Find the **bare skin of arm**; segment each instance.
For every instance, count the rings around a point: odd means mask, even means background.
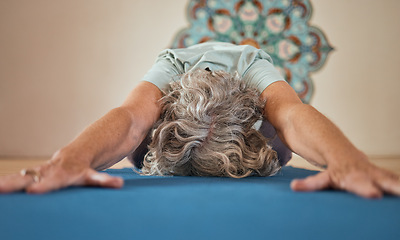
[[[158,101],[162,96],[160,91],[155,85],[145,82],[141,82],[129,95],[123,104],[119,107],[112,110],[100,119],[89,126],[73,141],[55,153],[51,159],[43,165],[36,167],[35,170],[39,172],[41,176],[40,182],[35,183],[31,176],[23,176],[20,174],[16,174],[0,178],[0,193],[11,192],[25,189],[28,193],[42,193],[74,185],[86,185],[119,188],[123,186],[123,180],[104,173],[100,173],[96,171],[108,168],[136,149],[154,123],[159,118],[160,112]]]
[[[400,195],[400,185],[399,176],[389,171],[377,167],[369,162],[367,156],[355,147],[333,123],[311,106],[302,103],[295,92],[286,82],[281,81],[272,84],[261,93],[261,98],[266,101],[265,112],[265,116],[277,130],[278,134],[288,147],[311,163],[320,166],[325,166],[326,170],[313,176],[300,180],[294,180],[291,184],[292,189],[296,191],[313,191],[332,188],[348,191],[367,198],[380,198],[385,193]]]
[[[313,163],[319,165],[327,166],[327,170],[302,180],[294,180],[291,185],[294,191],[312,191],[330,188],[342,189],[366,197],[375,198],[380,197],[385,193],[400,195],[400,184],[398,176],[388,171],[376,167],[367,161],[367,157],[362,152],[355,148],[334,124],[312,107],[301,102],[292,88],[286,82],[276,82],[268,87],[260,96],[266,101],[265,116],[275,127],[282,140],[296,153]],[[160,107],[157,102],[161,97],[161,93],[158,88],[150,83],[141,82],[130,94],[121,107],[112,110],[103,117],[88,127],[74,140],[55,154],[46,164],[34,168],[41,173],[41,182],[35,183],[31,176],[16,174],[0,178],[0,193],[11,192],[25,189],[28,193],[42,193],[74,185],[87,185],[118,188],[123,185],[122,179],[95,171],[109,167],[136,149],[160,114]]]

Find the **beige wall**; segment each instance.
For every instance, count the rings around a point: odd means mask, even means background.
[[[158,52],[169,45],[174,34],[187,24],[185,14],[186,0],[68,0],[1,0],[0,8],[0,155],[33,156],[49,155],[74,137],[86,126],[120,103],[152,64]],[[336,50],[330,56],[327,64],[320,72],[313,74],[316,92],[311,103],[334,121],[358,147],[372,155],[400,155],[400,132],[396,126],[400,121],[400,102],[397,97],[397,92],[400,88],[399,74],[400,38],[400,1],[394,0],[375,1],[371,0],[313,0],[314,14],[310,23],[321,27]]]
[[[314,0],[314,15],[311,21],[324,29],[331,43],[336,49],[328,60],[327,66],[319,72],[313,75],[316,89],[312,104],[334,121],[356,145],[370,155],[400,155],[400,100],[399,96],[400,84],[400,0],[384,0],[380,1],[368,0],[342,0],[338,1],[320,0]]]

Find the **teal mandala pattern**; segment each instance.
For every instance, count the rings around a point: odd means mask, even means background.
[[[264,50],[273,58],[275,66],[295,90],[304,103],[308,103],[312,97],[313,89],[313,84],[309,74],[318,70],[323,66],[332,48],[321,30],[309,24],[309,20],[312,14],[312,8],[309,0],[191,0],[188,5],[187,14],[190,26],[180,31],[172,42],[172,48],[184,48],[199,43],[210,41],[230,42],[236,44],[248,44]]]

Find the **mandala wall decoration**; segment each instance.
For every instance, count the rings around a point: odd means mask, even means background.
[[[303,102],[309,103],[313,92],[313,84],[309,73],[316,71],[322,67],[329,53],[332,49],[322,31],[316,27],[312,26],[308,22],[312,14],[312,8],[309,0],[192,0],[188,3],[187,12],[187,17],[190,25],[178,33],[172,43],[172,48],[184,48],[199,43],[210,41],[230,42],[236,44],[248,44],[264,50],[272,57],[275,66],[299,95]]]

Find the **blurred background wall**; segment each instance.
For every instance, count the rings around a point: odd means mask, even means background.
[[[169,46],[175,33],[188,25],[185,14],[187,0],[34,0],[0,0],[0,156],[48,156],[71,140],[86,126],[100,117],[112,108],[121,104],[125,97],[152,65],[159,51]],[[310,23],[321,28],[334,48],[324,68],[312,76],[316,89],[311,104],[335,122],[357,146],[371,156],[400,156],[400,101],[397,94],[400,89],[400,1],[396,0],[312,0],[313,14]]]

